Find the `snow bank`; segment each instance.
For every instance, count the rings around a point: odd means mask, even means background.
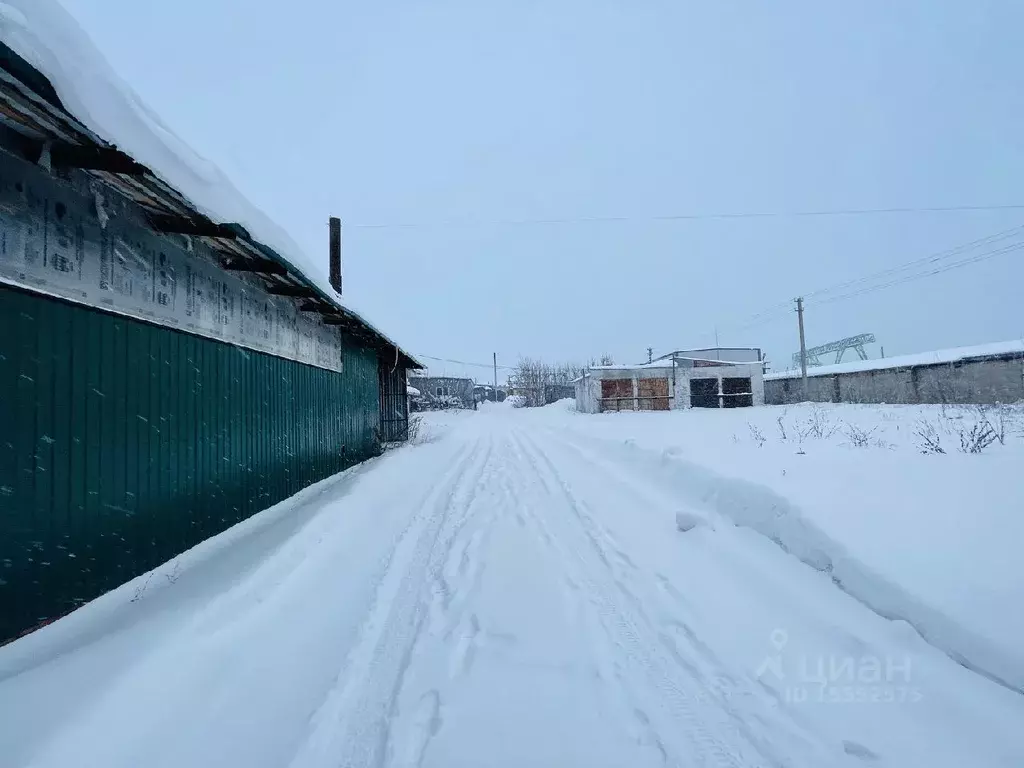
[[[675,518],[677,530],[684,533],[688,532],[696,528],[707,524],[707,519],[688,510],[684,510],[676,513]]]
[[[562,398],[552,403],[548,404],[546,407],[558,410],[574,412],[576,409],[576,402],[575,398]]]
[[[299,492],[187,550],[174,558],[104,594],[60,619],[33,632],[4,647],[0,659],[0,683],[96,641],[139,620],[137,603],[144,598],[147,606],[160,605],[173,586],[173,609],[179,610],[195,596],[206,592],[213,584],[232,581],[258,564],[320,513],[325,502],[333,503],[343,496],[356,480],[376,464],[371,460],[304,488]]]
[[[808,376],[819,376],[935,364],[945,364],[975,358],[1008,354],[1024,354],[1024,340],[1009,341],[954,348],[874,360],[858,361],[808,368]],[[765,380],[794,378],[801,375],[800,370],[789,370],[770,373],[765,376]]]
[[[962,624],[907,592],[899,584],[885,578],[849,552],[845,546],[824,532],[804,515],[801,509],[764,486],[718,475],[668,452],[664,455],[681,497],[698,501],[707,509],[722,515],[737,525],[749,528],[769,538],[783,549],[817,570],[829,575],[835,584],[885,618],[904,620],[916,628],[923,638],[963,665],[1013,689],[1024,692],[1024,655],[1009,647],[1001,648],[967,625]],[[919,535],[926,533],[927,522],[923,521]],[[646,461],[642,457],[638,463],[642,467]],[[633,444],[632,450],[644,451]],[[1008,604],[1004,609],[1013,610]]]
[[[938,406],[836,406],[574,416],[559,427],[614,442],[617,459],[637,472],[654,472],[660,482],[673,482],[680,498],[766,536],[795,557],[830,576],[836,584],[883,616],[908,620],[926,640],[966,666],[1019,691],[1024,691],[1024,564],[1019,555],[1019,542],[1024,540],[1024,485],[1016,481],[1024,456],[1024,419],[1009,427],[1005,446],[996,443],[983,455],[964,455],[948,445],[948,455],[921,455],[914,432],[918,421],[943,419]],[[867,448],[854,448],[848,435],[851,426],[873,431]],[[947,411],[947,419],[973,418],[969,411]],[[807,434],[815,422],[822,437]]]
[[[202,213],[217,223],[239,223],[257,241],[277,252],[292,267],[342,307],[363,315],[347,298],[342,302],[329,283],[326,249],[323,258],[315,259],[301,249],[288,233],[247,200],[217,166],[197,154],[165,124],[112,68],[79,25],[56,0],[3,0],[0,4],[0,39],[48,78],[66,109],[87,127],[153,171],[161,179],[179,191]]]

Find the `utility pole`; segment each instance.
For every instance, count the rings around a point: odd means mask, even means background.
[[[496,351],[493,354],[493,365],[494,387],[494,402],[497,403],[498,401],[497,375]]]
[[[804,323],[804,313],[803,298],[799,297],[795,299],[798,317],[800,348],[800,352],[802,383],[803,397],[806,402],[808,395],[807,362]]]
[[[653,348],[648,346],[647,350],[648,358],[648,363],[652,363],[653,352]]]

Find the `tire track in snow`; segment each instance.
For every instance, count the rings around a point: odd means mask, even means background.
[[[649,624],[670,656],[689,668],[694,678],[704,686],[704,698],[713,699],[748,743],[777,762],[789,765],[789,761],[781,756],[794,750],[829,751],[829,745],[822,743],[780,699],[776,693],[742,671],[736,677],[729,672],[714,650],[701,640],[686,621],[676,617],[680,612],[685,615],[690,610],[685,596],[665,576],[655,573],[655,590],[646,590],[647,596],[657,595],[669,616]],[[574,460],[592,474],[596,471],[603,479],[627,494],[647,501],[652,507],[666,507],[666,518],[673,507],[674,492],[650,487],[598,452],[594,453],[590,444],[581,445],[560,433],[548,430],[545,434],[552,438],[549,443],[571,453]],[[595,545],[606,530],[597,523]],[[764,736],[751,727],[751,720],[761,724]],[[580,503],[579,508],[589,520],[595,522],[584,506]],[[549,458],[545,457],[553,473],[559,473]],[[778,746],[785,738],[789,746]],[[614,543],[614,536],[607,539]],[[567,492],[572,492],[566,483]]]
[[[396,697],[386,754],[386,764],[395,768],[422,764],[429,744],[444,722],[444,700],[451,697],[471,671],[478,653],[486,643],[509,643],[508,637],[489,633],[482,625],[475,608],[485,566],[484,556],[499,517],[513,514],[518,496],[507,461],[508,441],[504,438],[499,443],[491,437],[489,469],[478,478],[473,496],[463,510],[454,514],[441,538],[446,542],[437,550],[444,553],[431,568],[431,604],[427,628],[418,636],[410,664]],[[427,702],[436,702],[436,716],[427,717],[423,712]]]
[[[478,618],[472,610],[474,597],[480,585],[485,564],[482,556],[496,513],[491,497],[492,480],[504,478],[502,463],[493,461],[495,446],[493,437],[489,437],[482,470],[466,486],[470,495],[465,504],[456,507],[450,520],[441,528],[428,571],[430,607],[425,629],[418,633],[410,652],[410,658],[396,687],[388,720],[385,764],[391,766],[419,766],[424,759],[427,746],[441,728],[444,697],[451,683],[469,672],[484,634]],[[439,673],[442,668],[434,665],[439,646],[447,659],[447,677]],[[429,718],[424,714],[426,702],[432,702],[434,712]],[[430,686],[422,693],[424,679]],[[419,702],[409,707],[410,700]]]
[[[384,727],[384,748],[377,765],[420,765],[424,758],[427,747],[442,725],[441,708],[443,704],[439,688],[432,688],[423,695],[413,714],[411,725],[406,725],[399,708],[400,698],[406,686],[408,676],[424,633],[424,623],[429,626],[435,615],[422,604],[429,601],[432,606],[437,597],[442,597],[444,611],[451,625],[450,614],[458,612],[479,580],[482,565],[472,538],[464,546],[455,548],[462,535],[476,517],[480,489],[486,486],[486,480],[494,471],[491,461],[494,451],[494,441],[489,436],[484,456],[477,471],[472,473],[472,481],[461,481],[461,495],[465,497],[461,503],[447,509],[452,515],[439,522],[435,543],[431,550],[427,570],[428,591],[432,594],[416,605],[422,609],[414,639],[408,647],[389,699],[389,708]],[[469,625],[477,630],[470,638],[465,664],[471,663],[479,628],[474,615]],[[441,594],[440,584],[445,584],[448,593]],[[446,640],[451,638],[452,630],[446,633]],[[446,569],[452,575],[445,581]]]
[[[452,517],[464,523],[474,490],[486,470],[493,447],[490,443],[483,452],[480,439],[462,447],[446,476],[403,502],[416,511],[393,551],[357,643],[330,694],[311,719],[311,728],[290,764],[292,768],[309,768],[382,766],[387,761],[391,726],[397,699],[418,638],[426,622],[431,589],[449,553],[457,526],[451,527]],[[419,757],[440,724],[440,699],[436,697],[414,720],[427,729],[418,728]],[[449,537],[441,536],[448,526]]]
[[[663,765],[679,764],[678,760],[673,759],[643,706],[643,697],[637,695],[625,679],[626,671],[623,664],[624,646],[620,638],[608,630],[605,622],[606,614],[600,611],[594,599],[594,582],[572,566],[573,556],[549,530],[547,522],[532,507],[527,507],[527,525],[552,555],[552,560],[562,564],[563,593],[573,623],[583,635],[591,639],[589,650],[596,677],[605,684],[607,692],[606,704],[613,710],[612,718],[626,726],[637,746],[649,748],[657,762]],[[531,500],[539,511],[552,512],[553,490],[535,458],[527,448],[522,438],[513,441],[521,468],[520,477],[526,486],[533,485],[544,490],[537,499]],[[637,764],[646,764],[641,758]]]
[[[495,445],[492,438],[490,468],[478,481],[476,492],[461,515],[451,521],[450,532],[444,537],[448,544],[440,548],[447,553],[432,572],[433,586],[429,629],[420,635],[408,673],[396,699],[397,703],[386,757],[388,766],[411,766],[422,762],[429,739],[423,740],[422,713],[424,697],[434,697],[440,706],[438,716],[430,722],[443,723],[441,706],[472,668],[478,653],[485,644],[508,642],[508,638],[485,631],[475,610],[476,601],[485,567],[484,555],[498,519],[514,509],[516,494],[505,458],[507,454],[507,440]],[[440,728],[430,733],[431,740]]]
[[[619,556],[612,539],[594,520],[545,451],[530,435],[517,438],[535,474],[546,478],[545,487],[555,489],[555,495],[561,497],[560,505],[551,505],[550,523],[561,523],[557,534],[545,536],[561,554],[560,560],[567,568],[578,571],[573,580],[581,584],[596,610],[609,641],[623,656],[615,661],[621,666],[641,668],[649,690],[631,693],[638,722],[672,763],[731,767],[791,764],[765,743],[745,731],[730,714],[727,703],[717,699],[695,667],[678,663],[683,657],[675,644],[667,645],[667,635],[645,610],[643,602],[622,579],[622,564],[632,562]],[[547,524],[535,516],[535,520],[544,528]]]

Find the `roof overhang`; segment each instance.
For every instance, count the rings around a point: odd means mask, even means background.
[[[48,79],[5,44],[0,42],[0,148],[27,161],[50,166],[52,170],[77,170],[140,207],[154,231],[165,234],[180,234],[200,239],[219,255],[221,267],[228,271],[242,271],[259,276],[271,294],[303,299],[300,310],[320,315],[325,324],[336,326],[365,347],[396,357],[405,368],[420,369],[426,367],[360,316],[324,290],[273,249],[253,239],[243,227],[231,222],[217,222],[199,211],[183,194],[159,178],[154,172],[102,138],[66,110]]]

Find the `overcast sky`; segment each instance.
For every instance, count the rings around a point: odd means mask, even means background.
[[[860,216],[655,220],[670,215],[1024,203],[1024,71],[1020,46],[1024,4],[1013,0],[875,0],[871,2],[691,2],[687,0],[551,0],[510,3],[470,0],[369,2],[230,0],[62,0],[121,74],[184,140],[223,168],[245,194],[327,264],[327,217],[343,217],[346,290],[382,329],[414,353],[468,361],[512,363],[520,355],[580,360],[607,352],[626,363],[669,349],[714,343],[761,346],[780,368],[797,346],[795,315],[783,308],[751,325],[750,316],[805,294],[1023,224],[1024,210]],[[1024,250],[842,301],[807,305],[808,344],[873,331],[888,355],[1024,337]],[[486,369],[464,369],[489,379]]]

